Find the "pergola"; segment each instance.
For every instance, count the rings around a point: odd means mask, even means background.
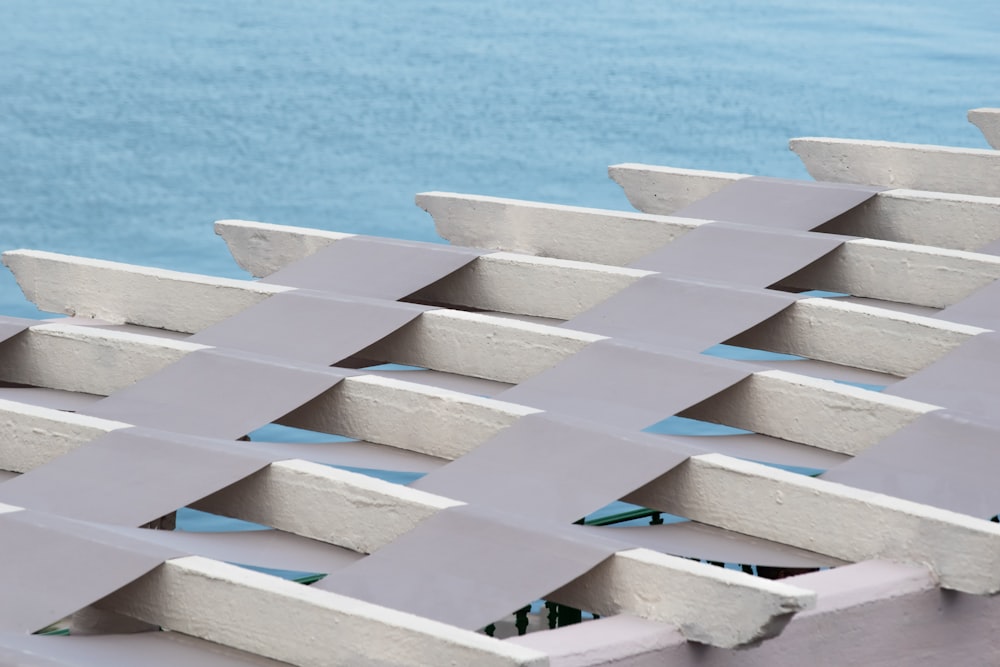
[[[237,263],[258,280],[234,280],[29,250],[2,255],[29,300],[59,319],[0,318],[0,663],[22,665],[463,665],[642,666],[988,664],[1000,651],[1000,486],[1000,372],[1000,151],[808,137],[790,142],[816,182],[632,164],[609,167],[638,213],[437,192],[416,195],[449,246],[235,220],[215,224]],[[271,530],[204,534],[170,529],[181,507],[254,522]],[[246,434],[272,423],[329,435],[325,442],[267,442]],[[1000,109],[977,109],[968,117],[1000,149]],[[617,500],[633,504],[625,526],[594,514]],[[685,419],[718,425],[717,435],[690,435]],[[271,570],[314,574],[303,583]],[[378,471],[410,472],[403,485]],[[56,623],[70,635],[39,634]]]

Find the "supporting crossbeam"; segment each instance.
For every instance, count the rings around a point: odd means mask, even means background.
[[[1000,590],[1000,568],[978,566],[1000,552],[1000,527],[985,521],[797,475],[713,454],[692,457],[689,461],[626,499],[705,523],[848,560],[882,557],[929,563],[941,576],[942,586],[975,593],[989,593]],[[310,475],[330,476],[329,468],[302,471],[297,464],[274,465],[245,484],[262,484],[248,493],[258,501],[250,504],[243,499],[227,500],[229,493],[242,493],[232,487],[216,500],[230,508],[257,507],[249,511],[266,513],[247,517],[279,528],[303,530],[288,519],[304,511],[298,502],[288,501],[284,493],[278,493],[276,502],[261,502],[261,494],[266,494],[273,475]],[[827,526],[827,537],[815,539],[809,529],[821,523]],[[945,549],[940,544],[963,544],[963,550]],[[328,503],[313,499],[312,506],[325,507]],[[307,496],[314,482],[303,484]],[[900,531],[887,531],[885,527],[899,525]],[[770,506],[783,504],[789,498],[789,508]],[[311,532],[310,537],[326,538]]]
[[[732,343],[903,376],[919,370],[983,329],[827,299],[802,299],[772,318],[734,339]],[[472,264],[417,294],[432,302],[510,313],[569,319],[606,299],[651,272],[578,262],[500,253],[480,257]],[[821,260],[826,271],[818,268],[805,270],[827,281],[826,288],[860,285],[856,291],[864,291],[864,284],[878,282],[883,297],[888,289],[901,289],[901,298],[911,298],[918,285],[925,290],[921,298],[943,304],[958,300],[973,284],[956,285],[948,279],[966,273],[965,256],[950,264],[946,256],[937,256],[936,270],[914,278],[911,271],[896,269],[900,262],[912,269],[915,257],[900,257],[869,242],[856,244],[833,258]],[[307,229],[226,220],[217,227],[242,265],[257,276],[277,269],[259,260],[240,240],[251,230],[285,248],[295,246],[306,253],[306,240],[316,242]],[[976,266],[993,270],[980,276],[978,287],[1000,276],[1000,260],[981,262],[975,254]],[[883,268],[886,275],[902,275],[887,288],[888,280],[874,281],[871,266]],[[860,258],[844,261],[861,248],[870,250]],[[287,250],[284,262],[300,259]],[[850,270],[866,265],[864,272]],[[856,344],[862,335],[866,345]],[[59,295],[64,302],[71,297]]]
[[[759,371],[729,391],[749,392],[745,397],[760,410],[739,411],[721,394],[696,407],[699,418],[850,454],[905,425],[934,406],[789,373]],[[517,382],[551,366],[602,337],[556,328],[512,322],[469,313],[437,311],[428,313],[393,336],[371,348],[371,354],[394,362]],[[55,323],[35,326],[6,345],[3,381],[103,395],[129,385],[204,346],[129,333]],[[425,426],[426,437],[410,437],[415,447],[436,447],[436,436],[457,427],[477,436],[485,433],[483,425],[504,422],[484,420],[481,414],[497,402],[408,383],[393,384],[391,378],[348,378],[281,420],[284,424],[382,442],[381,432],[411,431],[415,422]],[[369,390],[380,395],[393,393],[405,419],[388,415],[369,418],[351,410],[329,407],[341,399],[345,406],[361,402]],[[832,401],[854,407],[837,418],[840,429],[831,430],[823,420],[798,420],[786,418],[807,406],[814,408]],[[470,407],[454,413],[457,418],[475,417],[460,428],[445,410],[423,411],[425,403],[453,408],[459,400]],[[384,420],[373,434],[358,426]],[[114,366],[100,363],[112,353],[119,360]],[[455,356],[456,339],[469,354]],[[445,415],[440,423],[422,416],[437,413]],[[417,450],[440,456],[438,451]]]
[[[621,216],[623,229],[608,228],[579,235],[569,207],[529,203],[518,200],[445,193],[425,193],[417,196],[418,204],[433,215],[439,234],[455,243],[499,248],[506,251],[614,265],[626,264],[672,240],[652,239],[646,230],[626,224],[630,214],[603,212],[606,217]],[[786,287],[830,290],[865,297],[940,308],[956,302],[1000,277],[1000,258],[960,251],[869,239],[850,239],[805,270],[779,282]],[[552,248],[542,248],[523,237],[534,229],[543,211],[551,228]],[[685,231],[684,220],[692,227],[705,222],[679,218],[659,217],[659,224],[676,236]],[[996,237],[1000,239],[1000,227],[996,223],[1000,202],[989,211],[992,220],[984,229],[996,228]],[[564,238],[573,239],[572,243],[561,243]],[[622,252],[618,246],[628,247],[628,252]]]
[[[776,370],[758,372],[708,400],[683,412],[681,416],[724,424],[842,454],[857,455],[927,412],[941,408],[935,406],[824,380]]]
[[[1000,238],[1000,198],[902,189],[890,189],[876,194],[870,201],[822,226],[823,231],[883,240],[961,250],[972,251]],[[640,211],[650,214],[668,215],[741,179],[751,177],[746,174],[685,169],[641,164],[620,164],[609,167],[609,174],[623,189],[631,204]]]
[[[993,630],[1000,607],[1000,596],[984,597],[957,596],[941,592],[932,572],[922,567],[882,561],[870,561],[835,569],[791,577],[788,582],[818,591],[818,607],[796,615],[779,637],[749,651],[707,650],[687,644],[678,632],[663,633],[662,626],[623,616],[606,618],[583,625],[568,626],[549,633],[533,633],[507,641],[548,653],[554,665],[560,661],[580,667],[632,664],[637,645],[655,655],[659,663],[679,667],[770,667],[788,664],[807,664],[817,667],[839,667],[846,664],[861,664],[885,667],[904,664],[910,667],[938,667],[944,654],[951,665],[982,665],[983,656],[1000,653],[1000,639]]]
[[[98,606],[179,632],[304,667],[361,664],[423,665],[442,664],[536,667],[550,664],[545,654],[447,625],[200,557],[186,557],[167,561],[154,571],[103,599]]]
[[[782,332],[780,344],[757,334],[753,345],[774,351],[793,354],[905,376],[981,330],[924,318],[913,318],[824,299],[803,299],[777,316]],[[587,263],[500,252],[480,257],[469,266],[417,294],[432,302],[510,313],[569,319],[597,304],[651,272]],[[818,281],[823,289],[841,289],[941,307],[957,301],[1000,276],[1000,259],[965,253],[944,253],[924,248],[907,249],[907,253],[899,253],[894,245],[859,240],[848,244],[803,273],[803,282]],[[282,261],[290,262],[307,255],[318,241],[308,229],[239,221],[217,222],[217,232],[225,238],[238,262],[255,276],[264,276],[279,268],[273,258],[260,258],[242,241],[247,237],[264,238],[285,249]],[[902,346],[890,340],[873,355],[868,355],[853,343],[843,344],[845,328],[859,325],[867,330],[866,341],[879,340],[879,330],[896,330],[908,342],[925,341],[931,348],[921,362],[920,343],[907,352],[917,355],[909,361],[893,361]],[[498,240],[476,219],[464,224],[481,232],[475,240],[488,245]],[[518,228],[517,208],[521,203],[505,199],[513,207],[503,213],[509,227]],[[877,327],[865,326],[863,320],[880,320]],[[874,275],[896,276],[875,281]]]
[[[145,326],[155,326],[161,321],[160,307],[171,309],[174,330],[191,333],[216,322],[206,320],[205,311],[222,313],[214,320],[219,322],[245,302],[267,298],[256,283],[242,281],[250,295],[229,298],[239,281],[226,281],[221,288],[216,278],[179,273],[171,277],[170,302],[163,301],[157,284],[165,279],[159,275],[149,284],[143,267],[30,251],[14,251],[3,255],[28,296],[42,309],[56,309],[93,316]],[[797,354],[838,364],[904,376],[922,368],[982,329],[825,299],[803,299],[746,335],[756,347],[782,353]],[[419,353],[425,367],[514,383],[554,364],[559,355],[574,352],[600,338],[574,331],[494,318],[486,315],[441,309],[425,313],[407,326],[365,352],[403,363],[416,363],[412,356]],[[536,259],[522,262],[504,257],[492,264],[501,270],[450,277],[440,292],[432,288],[423,292],[434,300],[472,301],[454,305],[481,308],[478,296],[487,291],[500,295],[491,304],[507,312],[555,317],[583,312],[644,275],[630,270]],[[498,366],[489,362],[493,355],[462,355],[460,366],[455,364],[457,341],[467,341],[474,350],[488,334],[495,345],[530,343],[532,354],[521,354]],[[100,304],[104,287],[134,276],[128,297],[115,304]],[[74,280],[40,282],[35,276],[51,276],[72,273]],[[857,331],[865,331],[866,346],[856,345]],[[562,276],[565,289],[556,288],[555,273]],[[463,289],[449,288],[462,283],[473,286]],[[196,303],[188,314],[183,303]],[[543,295],[540,302],[531,300],[531,294]],[[533,290],[516,289],[534,282]]]
[[[63,334],[67,333],[66,329],[73,329],[72,325],[63,325],[52,324],[48,325],[44,325],[34,328],[22,336],[21,340],[27,341],[35,339],[37,331],[43,331],[47,328],[51,329],[55,329]],[[892,544],[893,548],[898,549],[902,549],[903,553],[902,554],[898,553],[891,554],[879,553],[874,555],[904,558],[909,558],[912,546],[907,546],[908,543],[903,545],[897,544]],[[974,585],[956,576],[954,583],[946,583],[945,586],[966,587],[970,587]],[[691,511],[684,512],[696,520],[703,520],[704,518],[699,512],[696,506],[692,508],[687,508]],[[801,481],[802,478],[794,477],[792,479],[778,480],[783,484],[791,483],[793,486]],[[948,573],[948,577],[952,576],[948,565],[940,567],[937,570],[943,573]],[[987,584],[982,584],[978,590],[981,592],[993,590],[989,587],[993,584],[985,583]],[[759,478],[764,480],[767,485],[773,484],[774,480],[767,475],[763,475]],[[767,498],[769,494],[766,487],[757,490],[763,495]],[[923,558],[927,555],[926,550],[922,551],[918,550],[916,557]],[[87,330],[87,334],[81,334],[80,339],[85,339],[89,336],[92,336],[92,330]],[[564,331],[557,334],[553,332],[546,331],[545,334],[555,336],[564,335]],[[172,343],[175,349],[184,344],[181,343]],[[817,489],[815,488],[810,488],[809,493],[815,493]],[[866,498],[865,502],[875,502],[870,498]],[[36,359],[40,358],[44,358],[44,355],[36,355]],[[753,530],[747,530],[747,534],[754,534]],[[730,525],[726,528],[740,530],[736,528]],[[121,336],[125,336],[125,334],[117,334],[119,341]],[[987,530],[985,529],[981,529],[978,525],[973,527],[982,530]],[[546,327],[538,327],[538,329],[549,329]],[[407,349],[414,347],[410,345],[406,345]],[[851,525],[852,529],[856,529],[859,527]],[[718,464],[718,462],[713,460],[711,463]],[[699,466],[700,464],[696,463],[690,465]],[[711,517],[711,512],[709,511],[707,516]],[[144,338],[141,336],[135,336],[135,338]],[[803,517],[796,517],[797,521]],[[930,520],[934,521],[934,517],[930,517]],[[62,336],[61,340],[66,338],[66,336]],[[465,317],[469,314],[461,314]],[[938,554],[930,554],[936,557]],[[941,557],[947,558],[946,554]],[[829,484],[824,482],[823,482],[819,484]],[[756,479],[758,476],[751,476]],[[906,508],[908,511],[913,508]],[[160,344],[158,340],[155,344]],[[711,523],[711,521],[706,521],[707,523]],[[814,521],[819,519],[813,518]],[[390,445],[394,443],[386,443]],[[695,468],[700,470],[702,468]],[[821,486],[820,489],[825,488]],[[732,472],[730,471],[724,471],[725,472]],[[729,483],[728,479],[726,483]]]
[[[806,591],[638,548],[617,553],[611,563],[593,575],[584,575],[565,591],[565,601],[603,613],[611,613],[612,591],[627,594],[616,610],[682,626],[690,639],[718,646],[737,646],[774,636],[793,613],[811,606],[815,597]],[[436,512],[462,503],[449,499],[347,471],[299,460],[274,462],[262,470],[193,504],[198,509],[254,522],[364,553],[372,553],[408,532]],[[28,431],[10,451],[0,451],[0,468],[27,471],[18,450],[42,451],[42,462],[85,444],[92,436],[127,425],[0,400],[0,416],[16,416]],[[719,602],[739,590],[741,605],[729,605],[725,613],[690,603],[694,599],[719,598]],[[73,431],[78,440],[68,442],[72,436],[51,437],[61,430]]]
[[[881,141],[806,137],[791,139],[789,146],[800,158],[811,175],[818,180],[875,185],[995,197],[1000,197],[1000,152],[986,149],[971,149]]]
[[[656,481],[626,497],[627,501],[675,513],[706,523],[804,548],[854,562],[881,558],[928,564],[939,578],[942,587],[989,595],[1000,592],[1000,575],[987,574],[1000,568],[1000,525],[940,509],[770,468],[759,470],[755,465],[715,454],[705,454],[688,460]],[[850,526],[844,534],[838,531]]]

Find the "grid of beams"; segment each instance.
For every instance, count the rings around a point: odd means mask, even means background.
[[[144,651],[189,652],[202,664],[341,664],[626,665],[653,653],[676,665],[696,664],[708,650],[716,664],[798,664],[821,648],[839,661],[930,663],[915,637],[934,637],[965,664],[979,664],[997,648],[992,633],[970,646],[952,624],[983,634],[996,621],[1000,575],[1000,497],[989,480],[996,437],[992,284],[1000,275],[996,153],[877,142],[801,138],[791,142],[820,185],[639,165],[614,165],[609,171],[641,213],[625,213],[447,193],[417,195],[450,246],[404,242],[243,221],[216,223],[237,262],[260,281],[231,280],[28,250],[9,251],[3,258],[30,300],[67,320],[0,320],[0,470],[0,535],[17,545],[0,555],[0,655],[36,655],[62,665],[72,644],[96,664],[128,663]],[[537,598],[602,615],[600,619],[504,639],[487,636],[481,628]],[[264,525],[273,530],[239,542],[145,528],[185,506]],[[600,529],[571,523],[618,499],[683,519],[676,524]],[[311,445],[237,440],[270,422],[330,435],[330,443]],[[657,431],[659,421],[690,417],[754,433],[709,438]],[[29,634],[70,614],[96,637],[45,637]],[[313,570],[327,576],[310,588],[244,567]],[[362,474],[369,469],[407,470],[424,477],[409,487]],[[816,570],[779,581],[750,574],[751,565]],[[998,111],[979,109],[969,118],[993,138]],[[157,626],[183,639],[179,645],[147,630],[127,642],[115,633]],[[725,345],[789,355],[728,359]],[[944,592],[959,598],[943,616],[928,612]],[[59,586],[31,585],[46,569],[58,573]],[[378,370],[381,362],[417,366],[417,371]],[[839,623],[856,629],[849,642],[830,629]],[[809,289],[844,293],[839,299],[811,295]],[[716,561],[745,564],[745,571],[713,566]]]

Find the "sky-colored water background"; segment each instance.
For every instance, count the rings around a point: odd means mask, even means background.
[[[791,136],[822,135],[987,147],[963,114],[974,106],[1000,106],[1000,3],[991,1],[699,0],[541,2],[242,0],[195,2],[5,0],[0,3],[0,249],[27,247],[235,277],[242,275],[210,227],[215,218],[239,218],[425,240],[436,238],[430,218],[412,204],[416,191],[446,190],[612,208],[629,207],[605,171],[612,162],[639,162],[793,177],[807,177],[786,143]],[[0,313],[34,314],[4,269],[0,284]]]

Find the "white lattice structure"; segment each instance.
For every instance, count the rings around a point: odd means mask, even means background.
[[[227,279],[28,250],[2,255],[29,300],[68,318],[0,324],[0,649],[0,663],[33,665],[192,664],[397,665],[891,665],[988,665],[1000,652],[1000,526],[990,520],[1000,509],[990,444],[999,433],[992,352],[1000,299],[990,296],[1000,271],[1000,152],[832,139],[795,139],[791,145],[823,187],[746,176],[631,164],[610,167],[638,214],[439,192],[416,195],[444,239],[470,252],[232,219],[215,223],[237,263],[260,281]],[[265,525],[270,531],[210,535],[139,528],[184,506]],[[739,218],[763,196],[776,214],[832,194],[860,200],[797,229]],[[571,524],[616,499],[689,520],[663,526],[604,528]],[[320,445],[245,442],[236,438],[271,422],[358,441]],[[692,437],[647,432],[672,415],[743,429],[754,434]],[[549,628],[538,609],[518,616],[532,631],[516,635],[513,612],[539,598],[596,618]],[[722,343],[802,358],[754,357],[750,364],[700,353]],[[328,574],[310,587],[233,564]],[[968,115],[995,147],[1000,110],[976,109]],[[356,471],[375,468],[427,473],[409,487]],[[758,262],[744,237],[789,250]],[[31,634],[71,614],[69,638]],[[748,266],[713,254],[716,233]],[[691,217],[705,206],[731,210],[735,217]],[[386,361],[424,370],[380,370]],[[828,183],[875,185],[871,191]]]

